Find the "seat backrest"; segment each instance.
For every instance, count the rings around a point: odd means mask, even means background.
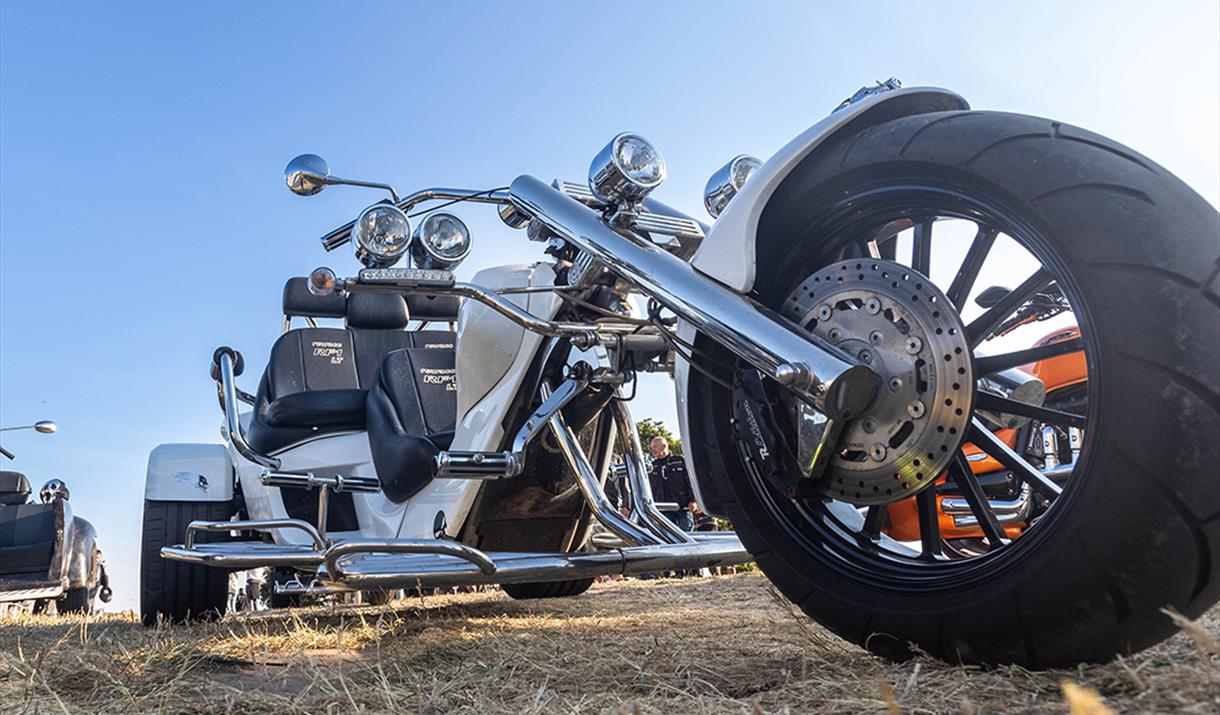
[[[405,434],[416,436],[428,436],[451,432],[455,429],[457,387],[453,351],[447,349],[409,348],[390,353],[383,361],[378,378],[378,387],[391,399]]]
[[[26,476],[20,472],[0,470],[0,505],[14,505],[25,504],[31,493],[31,486]]]
[[[354,340],[359,381],[362,388],[367,389],[373,382],[382,361],[387,354],[393,351],[413,346],[413,335],[405,330],[409,322],[409,315],[406,302],[400,294],[354,293],[347,297],[346,322]]]
[[[345,316],[345,301],[343,296],[337,293],[323,296],[316,295],[309,291],[307,277],[292,277],[284,284],[282,304],[284,317],[342,318]]]
[[[303,328],[292,330],[282,335],[273,346],[266,372],[267,399],[273,400],[286,395],[309,391],[324,390],[361,389],[351,331],[338,328]]]

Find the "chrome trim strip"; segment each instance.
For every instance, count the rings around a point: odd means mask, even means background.
[[[305,532],[313,541],[316,549],[321,550],[326,548],[326,543],[315,526],[303,520],[290,518],[277,519],[224,521],[208,521],[200,520],[192,521],[188,526],[184,545],[187,550],[194,548],[195,531],[211,531],[216,532],[250,530],[296,529]]]

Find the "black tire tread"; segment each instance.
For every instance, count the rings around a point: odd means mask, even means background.
[[[518,600],[548,598],[557,598],[577,596],[588,590],[594,582],[594,578],[586,578],[563,581],[503,584],[501,588],[509,596]]]
[[[182,563],[161,558],[160,550],[163,546],[184,543],[187,525],[193,520],[227,520],[235,510],[229,502],[170,502],[146,501],[144,507],[141,555],[140,607],[142,623],[147,626],[156,625],[160,620],[175,623],[213,619],[223,614],[227,603],[228,570]],[[196,541],[203,543],[214,535],[202,532]]]

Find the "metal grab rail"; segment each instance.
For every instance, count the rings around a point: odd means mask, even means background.
[[[272,470],[279,469],[281,461],[277,458],[261,454],[249,446],[244,437],[237,408],[238,400],[234,372],[234,359],[228,348],[219,354],[219,366],[221,401],[225,416],[225,427],[230,441],[240,454],[251,462]]]
[[[314,541],[315,548],[320,551],[326,549],[326,543],[316,527],[308,522],[299,519],[285,518],[280,519],[224,521],[207,521],[201,520],[193,521],[188,524],[184,547],[188,549],[194,548],[194,536],[196,531],[230,531],[279,529],[288,528],[303,531]]]
[[[480,550],[457,542],[436,539],[432,540],[363,540],[347,541],[336,544],[327,549],[324,560],[326,571],[331,578],[342,579],[344,575],[338,561],[344,556],[362,553],[374,554],[380,553],[433,554],[452,556],[465,560],[477,566],[483,574],[490,575],[496,572],[496,564],[490,556]]]

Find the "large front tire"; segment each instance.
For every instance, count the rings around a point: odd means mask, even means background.
[[[161,558],[161,547],[184,543],[188,524],[194,520],[222,521],[230,518],[235,510],[229,502],[171,502],[145,501],[141,553],[140,609],[142,622],[148,627],[163,621],[174,623],[214,619],[225,613],[229,570],[189,564]],[[202,531],[196,541],[205,542],[211,534]]]
[[[757,298],[776,309],[803,277],[843,256],[824,231],[829,211],[860,207],[848,199],[900,186],[969,193],[1020,218],[1042,235],[1081,301],[1096,361],[1090,365],[1089,451],[1048,520],[1017,540],[1008,556],[991,560],[989,568],[923,582],[871,578],[840,566],[817,534],[803,533],[778,516],[788,507],[749,473],[726,415],[733,411],[733,394],[692,369],[688,388],[691,428],[704,464],[729,485],[723,507],[761,568],[781,591],[812,617],[846,639],[891,658],[909,655],[911,645],[947,660],[1049,667],[1105,660],[1155,644],[1175,631],[1161,609],[1168,606],[1195,618],[1220,598],[1220,378],[1220,222],[1214,208],[1159,165],[1105,138],[1049,120],[986,112],[946,112],[899,119],[826,144],[796,168],[764,211],[759,226]],[[733,358],[701,338],[710,365]]]

